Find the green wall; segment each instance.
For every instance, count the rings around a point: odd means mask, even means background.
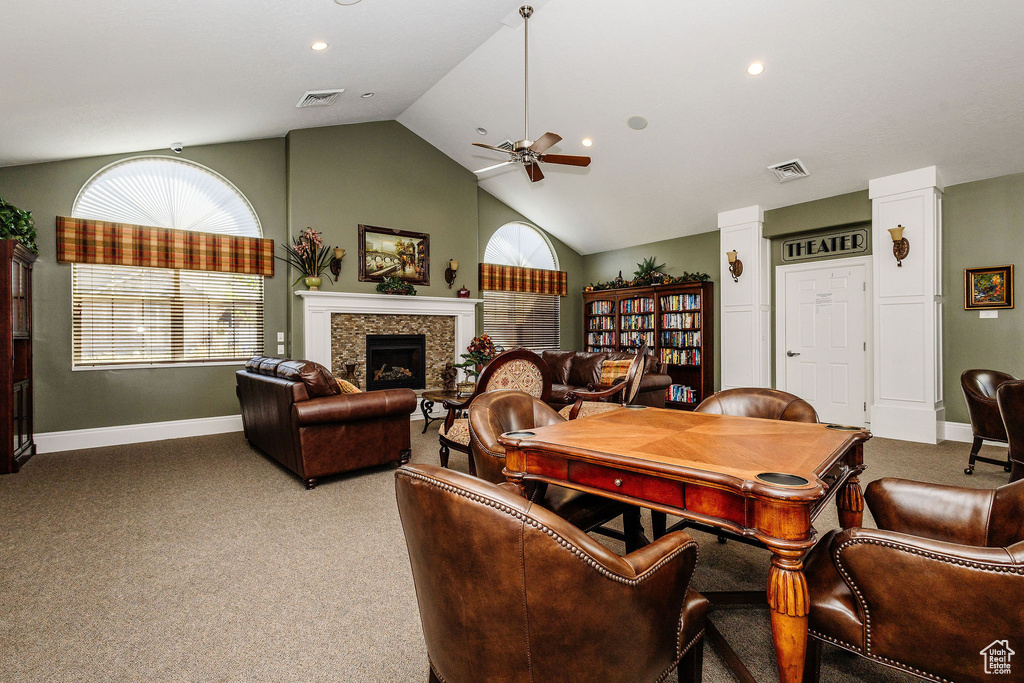
[[[97,171],[114,161],[142,154],[169,155],[165,149],[147,153],[116,155],[4,168],[0,168],[0,195],[18,207],[34,212],[40,252],[33,274],[35,429],[36,433],[237,414],[238,406],[234,391],[234,366],[217,366],[71,371],[71,265],[56,263],[55,216],[71,214],[73,202],[82,186]],[[186,148],[181,157],[203,164],[228,178],[250,200],[262,224],[264,235],[278,242],[285,238],[286,210],[285,143],[283,139],[265,140]],[[276,350],[276,332],[285,330],[287,289],[281,268],[276,277],[265,279],[266,350]]]
[[[1024,262],[1024,173],[946,187],[943,198],[943,288],[944,298],[943,335],[943,389],[947,421],[967,423],[969,418],[959,382],[961,371],[973,368],[986,368],[1004,371],[1019,377],[1024,376],[1024,319],[1020,307],[999,311],[998,319],[980,319],[977,311],[965,311],[963,270],[967,268],[1012,264],[1020,268]],[[1015,274],[1015,286],[1020,286],[1020,272]]]
[[[542,229],[554,248],[557,256],[560,270],[567,271],[568,296],[562,298],[560,305],[560,346],[564,349],[582,349],[582,298],[580,294],[583,286],[583,257],[559,240]],[[490,238],[497,229],[510,222],[524,222],[536,227],[540,227],[499,200],[480,188],[478,194],[480,259]],[[466,274],[468,288],[478,279],[477,273]]]
[[[584,285],[614,279],[621,270],[625,279],[631,278],[639,263],[645,258],[655,256],[657,263],[666,263],[665,272],[669,275],[681,275],[684,271],[708,273],[714,283],[714,306],[716,311],[715,330],[715,358],[714,381],[716,391],[721,385],[721,323],[716,314],[720,309],[720,238],[718,230],[704,233],[627,247],[583,256],[583,269],[582,280]],[[576,326],[582,328],[582,311]],[[581,302],[583,297],[577,292]]]
[[[444,264],[452,258],[469,267],[478,262],[477,177],[396,121],[388,121],[290,131],[288,135],[288,222],[292,236],[308,226],[322,232],[326,243],[347,249],[338,283],[324,281],[323,290],[373,293],[377,283],[358,281],[358,224],[429,233],[430,285],[416,285],[418,296],[456,297],[455,288],[449,290],[444,280]],[[301,349],[301,306],[293,295],[291,328],[292,354]],[[299,275],[291,270],[290,282]]]

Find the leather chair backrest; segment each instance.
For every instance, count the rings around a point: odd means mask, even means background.
[[[997,389],[1004,382],[1015,380],[1015,376],[999,371],[980,369],[968,369],[961,374],[961,385],[967,406],[974,436],[997,441],[1007,441],[1007,436],[996,402]]]
[[[539,355],[526,349],[516,349],[501,353],[488,364],[481,373],[479,383],[483,392],[489,392],[503,390],[516,390],[544,400],[550,398],[551,388],[551,370]]]
[[[1024,477],[1024,380],[1012,380],[1001,383],[996,392],[999,411],[1009,447],[1009,454],[1012,468],[1011,481],[1016,481]],[[1019,515],[1024,519],[1024,514]]]
[[[497,484],[506,481],[503,474],[505,449],[497,440],[504,432],[529,429],[564,422],[563,418],[553,409],[542,401],[522,392],[505,390],[481,394],[475,398],[469,409],[469,419],[471,439],[471,452],[478,477]]]
[[[813,423],[818,423],[818,417],[813,407],[802,399],[792,394],[778,390],[763,388],[737,388],[722,391],[710,396],[698,405],[694,412],[724,415]]]
[[[981,369],[967,369],[961,375],[961,385],[968,402],[977,397],[995,399],[998,386],[1004,382],[1017,379],[1012,375],[1000,371]]]
[[[988,547],[1009,547],[1024,541],[1024,484],[1024,480],[1019,480],[995,489],[992,508],[988,526]]]

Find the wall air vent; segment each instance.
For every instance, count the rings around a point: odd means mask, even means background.
[[[771,165],[766,167],[774,173],[780,182],[787,182],[796,179],[808,176],[809,172],[806,168],[801,160],[797,159]]]
[[[332,89],[328,90],[318,90],[308,91],[303,95],[295,106],[298,108],[321,106],[330,106],[344,91],[344,89]]]

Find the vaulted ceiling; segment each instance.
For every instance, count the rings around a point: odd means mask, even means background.
[[[481,176],[481,186],[583,253],[715,229],[717,212],[755,204],[771,208],[867,188],[868,179],[935,164],[946,185],[1024,171],[1023,3],[1018,0],[861,0],[845,3],[814,0],[542,0],[531,22],[531,135],[551,130],[565,139],[552,151],[593,156],[589,169],[545,166],[546,180],[531,184],[521,168],[509,167]],[[327,0],[174,3],[131,6],[107,0],[20,3],[4,0],[5,39],[0,42],[0,165],[161,147],[179,140],[189,145],[281,135],[290,129],[396,118],[470,171],[501,159],[469,144],[523,138],[523,29],[514,12],[521,2],[504,0],[365,0],[349,7]],[[330,108],[294,109],[305,89],[347,88]],[[781,185],[765,166],[798,157],[808,166],[811,176]],[[634,131],[625,122],[634,114],[648,118],[648,128]],[[766,64],[762,76],[748,76],[745,67],[755,60]],[[315,39],[330,43],[322,53],[309,49]]]

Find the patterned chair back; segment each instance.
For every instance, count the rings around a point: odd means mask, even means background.
[[[550,396],[552,383],[550,368],[539,355],[526,349],[515,349],[498,354],[481,372],[478,384],[482,391],[514,390],[523,392],[546,402]]]

